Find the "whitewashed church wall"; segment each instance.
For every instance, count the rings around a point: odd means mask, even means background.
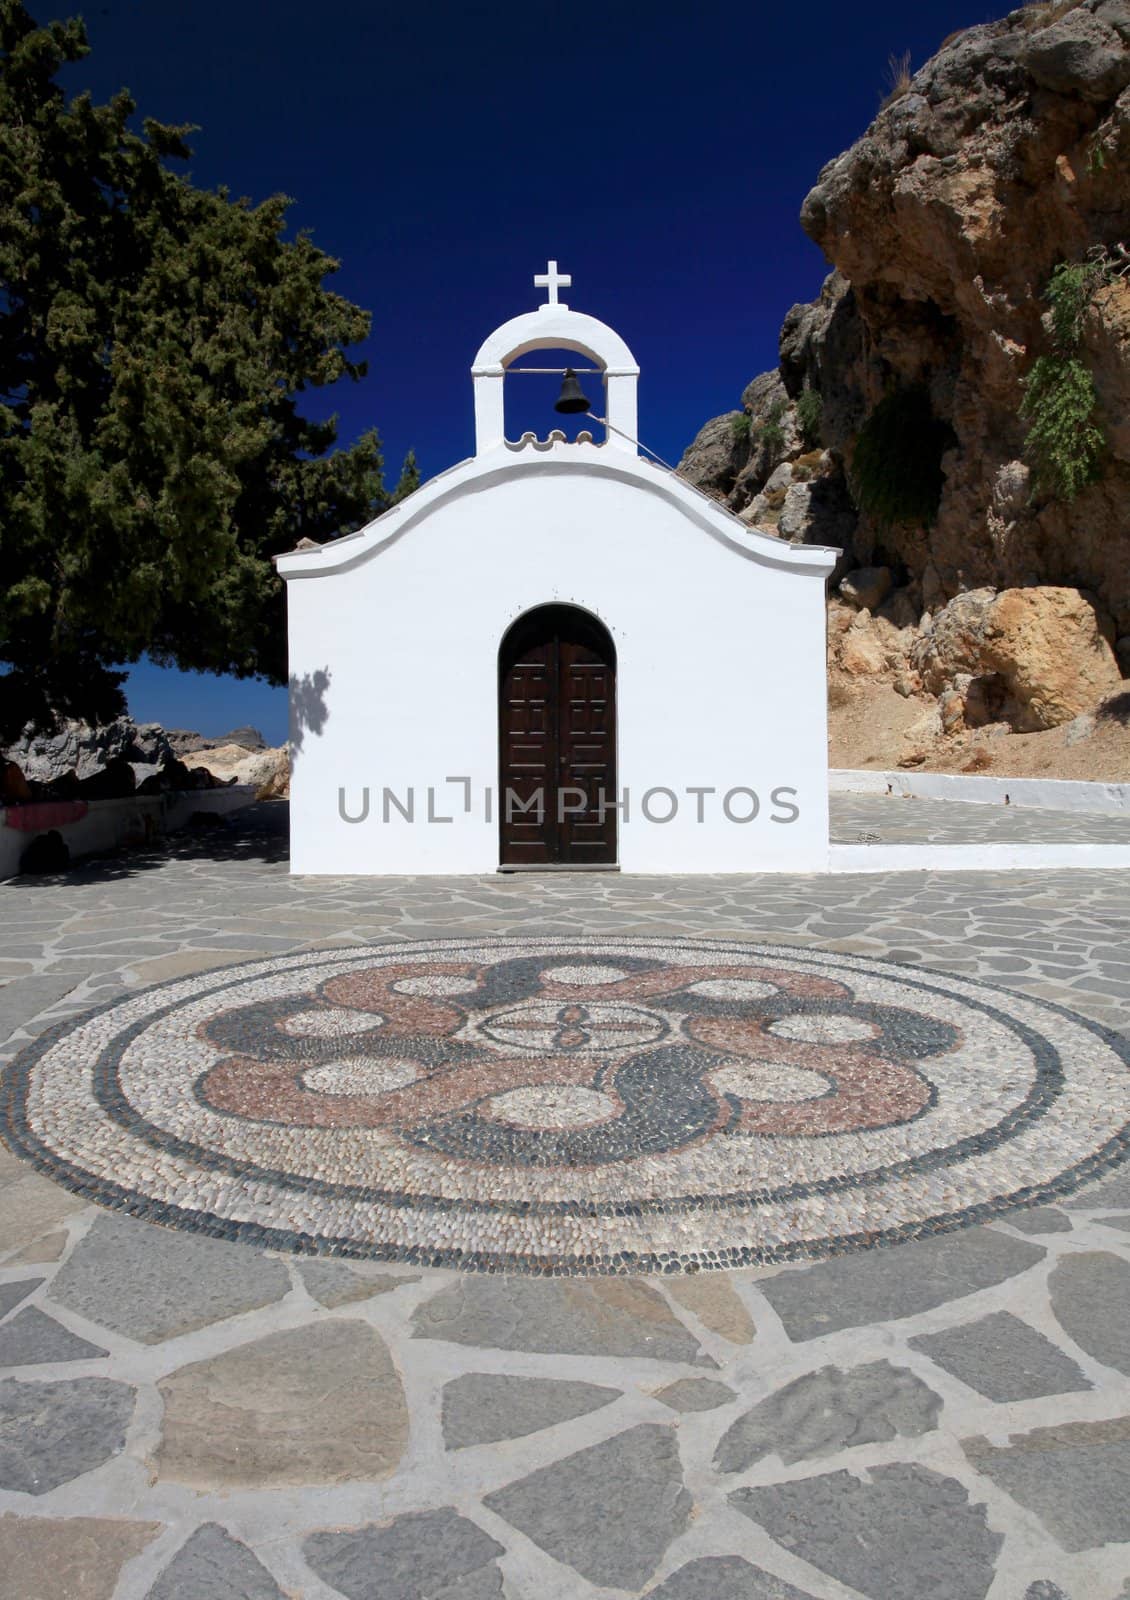
[[[579,473],[495,479],[488,489],[468,486],[352,568],[289,581],[294,767],[292,787],[292,870],[299,873],[478,873],[498,867],[498,648],[507,628],[522,612],[553,601],[583,606],[604,621],[618,649],[618,783],[627,813],[619,818],[619,862],[624,870],[661,873],[827,870],[828,856],[823,582],[819,572],[776,569],[748,557],[696,526],[678,506],[631,483]]]

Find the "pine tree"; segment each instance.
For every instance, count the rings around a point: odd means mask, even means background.
[[[0,739],[61,714],[101,720],[122,709],[120,665],[148,656],[183,669],[286,678],[282,588],[269,558],[305,536],[321,540],[354,528],[388,505],[378,435],[370,431],[349,449],[334,449],[337,421],[312,421],[299,411],[302,391],[365,374],[347,352],[369,334],[370,315],[324,286],[339,265],[302,234],[286,237],[288,198],[277,196],[257,204],[197,187],[173,166],[189,156],[188,129],[147,120],[133,129],[134,102],[124,91],[102,106],[84,94],[67,102],[55,76],[89,49],[80,20],[37,26],[19,0],[0,0]],[[411,456],[400,484],[419,477]]]

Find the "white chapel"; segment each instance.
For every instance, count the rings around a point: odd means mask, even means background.
[[[784,542],[752,529],[645,454],[638,440],[636,360],[615,330],[559,300],[571,281],[553,262],[534,284],[547,290],[547,302],[504,323],[484,341],[473,363],[475,452],[355,533],[276,558],[287,585],[292,749],[291,870],[299,874],[457,874],[562,869],[679,873],[827,870],[828,846],[824,587],[838,551]],[[585,383],[604,387],[587,432],[505,439],[504,385],[520,360],[539,350],[576,352]],[[559,410],[587,411],[578,380],[568,374]]]

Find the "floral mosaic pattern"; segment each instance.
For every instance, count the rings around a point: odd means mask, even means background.
[[[1123,1156],[1130,1105],[1125,1042],[1065,1010],[976,982],[852,955],[695,939],[482,939],[303,952],[173,981],[62,1024],[29,1049],[9,1072],[5,1101],[7,1137],[59,1181],[109,1205],[176,1226],[303,1251],[546,1273],[672,1270],[818,1255],[942,1230],[1065,1191]]]

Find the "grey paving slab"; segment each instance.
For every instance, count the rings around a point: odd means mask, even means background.
[[[972,1503],[959,1481],[915,1464],[874,1466],[866,1483],[844,1471],[786,1483],[740,1489],[730,1494],[730,1503],[788,1549],[873,1600],[983,1600],[994,1577],[994,1562],[1003,1539],[990,1529],[984,1504]]]
[[[669,1543],[687,1526],[693,1499],[684,1487],[674,1431],[667,1426],[643,1424],[583,1450],[485,1497],[485,1504],[550,1555],[597,1585],[636,1590],[652,1575]],[[598,1523],[616,1528],[616,1537],[594,1541],[591,1532]]]
[[[1003,1281],[1043,1260],[1044,1249],[987,1228],[944,1235],[878,1250],[861,1257],[840,1257],[807,1268],[767,1278],[760,1286],[793,1340],[807,1340],[849,1327],[912,1316],[944,1302]]]
[[[450,1450],[521,1437],[601,1408],[621,1397],[619,1389],[580,1382],[470,1372],[444,1386],[441,1420],[445,1445]]]
[[[371,1298],[375,1295],[393,1292],[408,1283],[419,1281],[418,1274],[393,1275],[364,1269],[358,1270],[343,1263],[323,1259],[300,1262],[299,1271],[304,1285],[313,1298],[328,1309]]]
[[[86,1237],[53,1280],[49,1294],[54,1303],[142,1342],[154,1343],[279,1299],[291,1289],[286,1266],[243,1247],[195,1235],[158,1229],[118,1213],[99,1214]]]
[[[105,1356],[107,1351],[76,1335],[35,1307],[28,1307],[0,1327],[0,1368],[94,1359]]]
[[[935,1334],[913,1337],[907,1342],[961,1381],[994,1402],[1003,1403],[1087,1390],[1092,1386],[1075,1361],[1037,1331],[1009,1312],[998,1312]]]
[[[73,973],[43,973],[10,979],[0,987],[0,1045],[29,1021],[61,1000],[75,987],[78,980]],[[39,944],[29,947],[29,953],[38,959],[43,956],[43,948]]]
[[[28,1278],[0,1284],[0,1317],[5,1316],[45,1281],[43,1278]]]
[[[231,1600],[287,1600],[269,1573],[247,1547],[229,1535],[218,1523],[205,1523],[194,1532],[149,1590],[148,1600]]]
[[[1110,1252],[1096,1251],[1062,1257],[1057,1263],[1049,1279],[1052,1310],[1061,1326],[1089,1356],[1130,1375],[1130,1263]]]
[[[1130,1416],[1105,1421],[1068,1423],[1011,1436],[1008,1446],[997,1447],[978,1437],[963,1442],[970,1463],[1037,1516],[1055,1539],[1068,1551],[1092,1550],[1105,1544],[1130,1542]]]
[[[469,1583],[484,1573],[493,1582],[497,1574],[496,1559],[504,1548],[477,1525],[448,1506],[434,1511],[401,1515],[385,1526],[375,1525],[348,1530],[313,1532],[303,1544],[306,1561],[321,1580],[349,1600],[445,1600],[472,1593]]]
[[[735,1556],[714,1556],[693,1561],[680,1568],[658,1586],[648,1592],[647,1600],[814,1600],[811,1595]]]
[[[642,1280],[604,1279],[541,1282],[517,1277],[468,1277],[423,1303],[413,1317],[414,1336],[484,1347],[579,1355],[640,1356],[664,1361],[709,1362],[692,1333],[678,1321],[658,1291]]]
[[[131,1386],[102,1377],[44,1382],[0,1381],[0,1488],[39,1496],[103,1464],[123,1448],[136,1397]]]
[[[714,1464],[721,1473],[743,1472],[768,1454],[776,1454],[786,1464],[833,1455],[844,1449],[889,1440],[898,1436],[915,1437],[934,1429],[942,1401],[911,1371],[880,1361],[846,1371],[828,1366],[799,1378],[765,1398],[731,1425],[715,1450]]]

